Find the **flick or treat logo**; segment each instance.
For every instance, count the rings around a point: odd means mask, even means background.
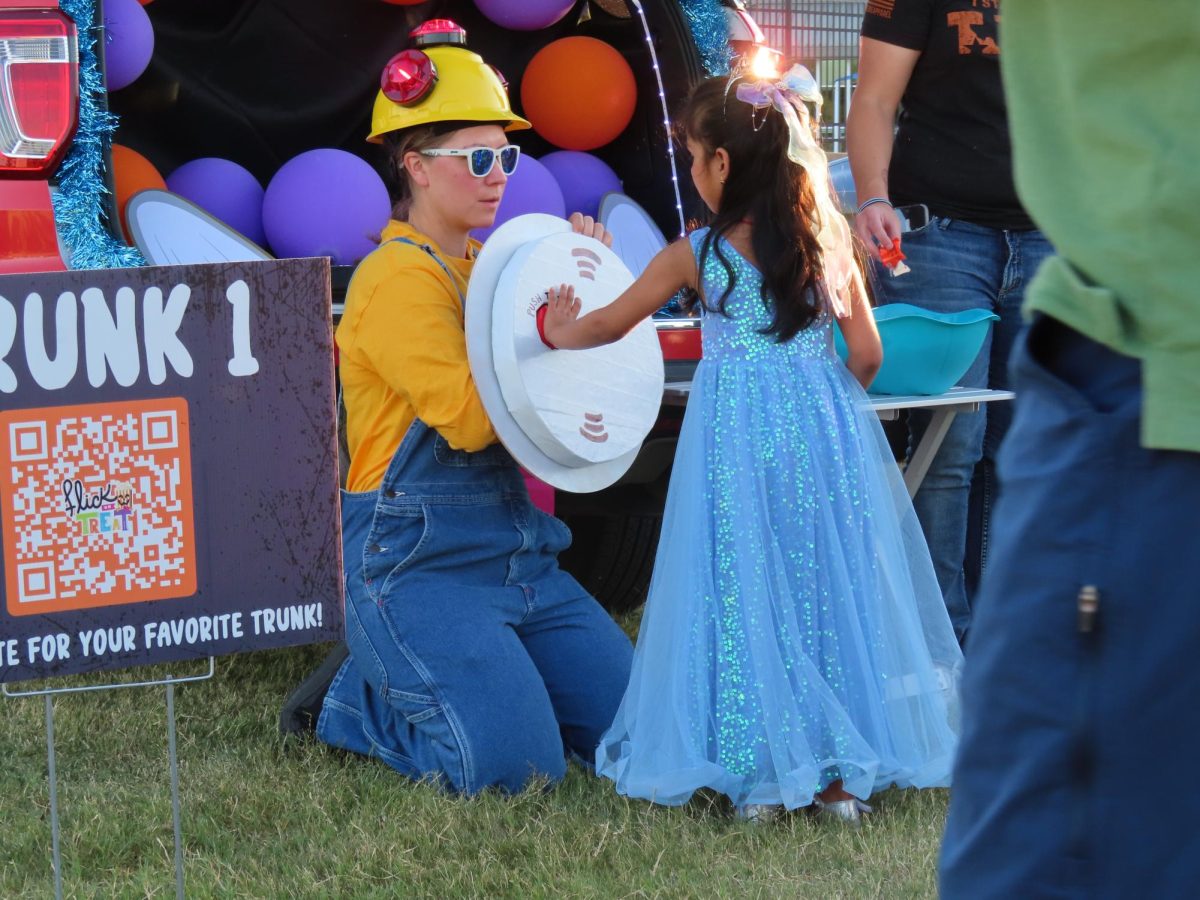
[[[6,604],[9,615],[20,616],[188,596],[195,593],[197,581],[187,404],[181,397],[159,400],[22,410],[0,414],[0,463],[10,476],[2,510]]]

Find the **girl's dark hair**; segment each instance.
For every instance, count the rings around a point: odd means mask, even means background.
[[[699,84],[689,96],[680,123],[682,132],[710,156],[720,147],[729,154],[729,172],[710,230],[701,243],[698,265],[701,272],[709,253],[714,253],[729,275],[728,287],[714,305],[711,298],[699,298],[706,308],[724,314],[726,302],[736,283],[736,273],[717,241],[745,219],[752,220],[751,243],[757,266],[762,274],[761,298],[773,312],[772,323],[763,333],[774,335],[778,342],[785,342],[812,323],[825,307],[819,282],[822,274],[817,211],[811,182],[805,169],[788,159],[789,134],[783,115],[775,108],[757,109],[735,96],[740,79],[713,78]]]

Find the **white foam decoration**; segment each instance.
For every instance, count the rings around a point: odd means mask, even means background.
[[[134,243],[149,263],[156,265],[175,265],[270,260],[272,255],[195,204],[176,194],[150,188],[131,196],[126,208],[126,216]]]
[[[621,258],[635,278],[640,276],[651,259],[668,244],[655,222],[643,208],[628,196],[615,192],[608,192],[601,198],[598,215],[600,221],[613,237],[612,250]]]
[[[662,396],[663,373],[661,352],[653,326],[648,320],[618,344],[586,351],[549,351],[536,336],[536,309],[550,285],[574,283],[586,310],[612,300],[633,278],[614,253],[591,239],[572,234],[566,221],[540,213],[510,219],[488,238],[472,271],[465,310],[468,356],[476,386],[497,435],[518,462],[532,474],[559,489],[575,492],[597,491],[617,481],[632,464],[656,416]],[[582,277],[576,249],[587,249],[601,258],[589,274],[603,273],[603,279]],[[595,437],[606,435],[607,440],[586,440],[581,429]],[[501,387],[501,370],[508,390]],[[592,291],[600,282],[604,291]]]

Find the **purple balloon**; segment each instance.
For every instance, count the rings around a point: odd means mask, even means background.
[[[232,161],[213,157],[207,157],[190,161],[179,167],[165,179],[169,190],[193,202],[222,222],[256,243],[265,246],[267,242],[262,221],[264,190],[260,183],[247,169]]]
[[[521,215],[532,213],[544,213],[560,217],[565,217],[565,207],[562,191],[551,172],[536,159],[522,154],[516,171],[509,178],[493,226],[483,229],[473,229],[471,236],[482,241],[504,222]]]
[[[547,154],[540,160],[557,181],[563,193],[565,206],[568,214],[578,212],[594,217],[598,215],[599,203],[605,192],[622,192],[622,183],[616,173],[605,163],[594,155],[580,151],[562,150]]]
[[[119,90],[135,81],[146,69],[153,54],[154,44],[154,31],[147,12],[137,0],[104,0],[104,64],[107,88],[111,91]]]
[[[482,14],[496,24],[509,29],[527,31],[543,29],[557,22],[565,16],[575,4],[575,0],[475,0],[476,5]]]
[[[339,149],[316,149],[300,154],[284,164],[267,185],[263,201],[262,215],[265,234],[276,257],[330,256],[336,265],[354,264],[377,246],[375,240],[389,219],[391,204],[384,182],[371,166],[359,157]]]

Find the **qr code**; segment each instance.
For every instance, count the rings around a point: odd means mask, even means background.
[[[187,403],[182,397],[0,412],[0,482],[6,605],[10,615],[20,616],[188,596],[197,590]]]

